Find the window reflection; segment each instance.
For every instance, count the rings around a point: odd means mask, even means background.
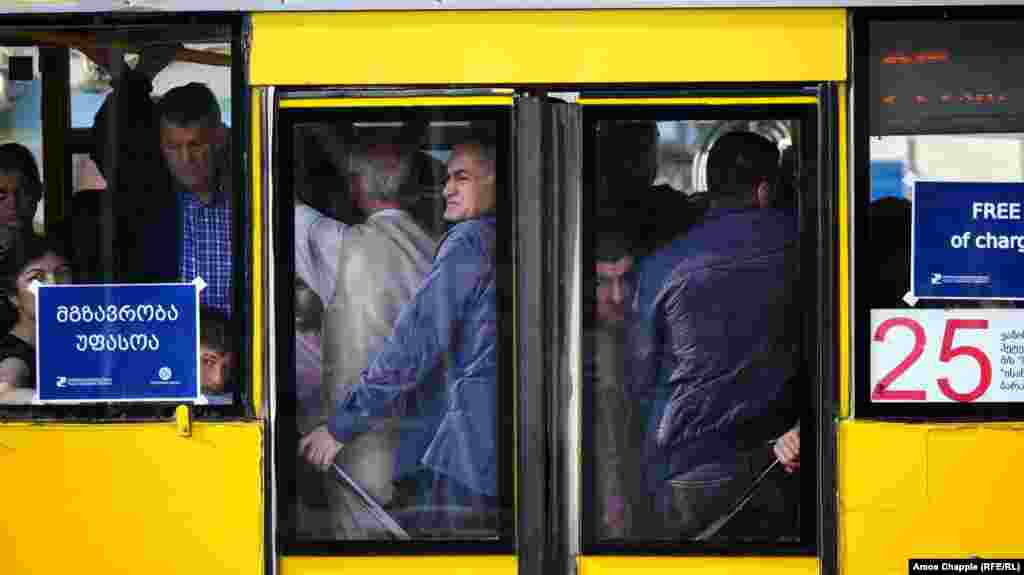
[[[423,119],[340,116],[332,122],[295,122],[289,135],[295,196],[295,388],[294,420],[299,452],[290,530],[298,540],[493,539],[501,533],[498,482],[498,324],[496,262],[498,205],[502,190],[496,122],[455,120],[438,111]]]
[[[589,396],[589,524],[597,541],[800,541],[799,420],[807,392],[801,337],[798,204],[800,193],[800,159],[793,146],[798,130],[793,120],[705,120],[663,121],[614,119],[593,121],[593,166],[589,195],[595,201],[591,261],[593,314],[585,332],[584,386]]]

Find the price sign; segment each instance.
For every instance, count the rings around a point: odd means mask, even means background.
[[[1003,403],[1024,402],[1024,311],[999,309],[947,310],[886,309],[871,311],[870,401],[874,402],[983,403]]]

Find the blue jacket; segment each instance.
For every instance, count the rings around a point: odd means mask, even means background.
[[[498,342],[495,249],[496,241],[496,217],[488,216],[457,223],[442,240],[431,270],[413,299],[399,316],[392,335],[363,372],[360,381],[329,421],[328,429],[335,438],[344,443],[366,430],[371,418],[404,415],[408,397],[437,380],[432,376],[438,367],[444,370],[446,409],[439,423],[422,456],[422,463],[437,472],[453,478],[474,491],[489,496],[497,496],[497,404]]]
[[[796,304],[799,281],[797,231],[795,223],[786,213],[771,209],[709,210],[703,222],[640,264],[637,300],[640,316],[636,338],[636,385],[633,389],[650,408],[645,450],[652,472],[647,479],[654,484],[705,463],[727,462],[740,450],[751,449],[784,432],[793,408],[792,383],[801,360],[799,349],[800,314]]]

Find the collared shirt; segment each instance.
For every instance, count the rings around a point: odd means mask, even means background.
[[[350,225],[328,217],[307,205],[297,204],[295,208],[295,263],[297,276],[318,295],[325,306],[332,302],[335,294],[339,260],[346,233]],[[398,209],[382,209],[371,214],[368,219],[402,216],[405,212]]]
[[[182,210],[182,226],[179,275],[184,282],[201,276],[208,286],[200,293],[200,303],[223,311],[230,314],[232,305],[232,216],[230,203],[225,193],[216,193],[211,204],[205,205],[192,193],[179,190],[179,200]]]
[[[443,369],[447,409],[430,442],[422,458],[423,464],[479,493],[496,497],[497,489],[498,349],[498,311],[496,258],[497,224],[495,216],[488,215],[455,224],[443,239],[431,270],[413,299],[400,314],[391,336],[375,356],[348,397],[337,406],[328,426],[329,432],[343,444],[369,429],[373,418],[403,415],[405,399],[437,382],[436,369]]]

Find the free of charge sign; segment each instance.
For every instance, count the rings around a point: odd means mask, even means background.
[[[913,202],[911,292],[918,298],[987,299],[1024,299],[1024,273],[1020,272],[1024,264],[1024,183],[1002,183],[919,182],[914,185]]]
[[[37,400],[43,403],[57,403],[175,401],[196,401],[199,397],[199,292],[205,285],[201,279],[185,284],[119,285],[37,285],[36,330]]]

